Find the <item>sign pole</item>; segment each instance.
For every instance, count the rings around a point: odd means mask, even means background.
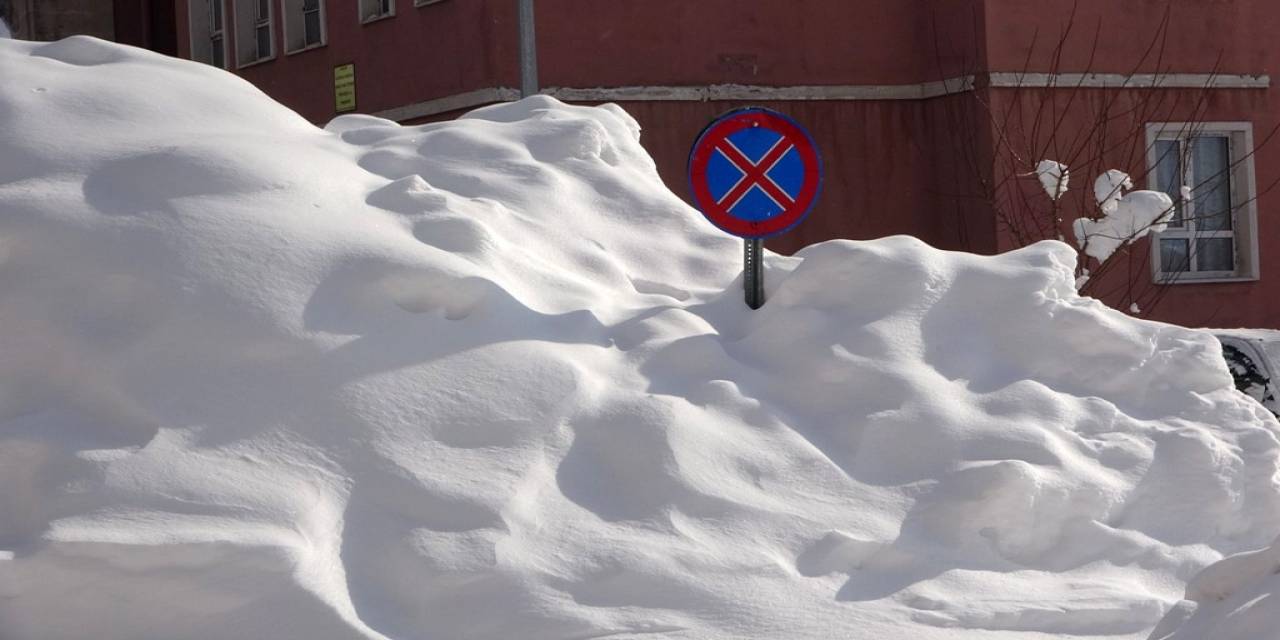
[[[802,221],[812,209],[821,188],[823,170],[819,151],[811,136],[800,124],[779,112],[759,107],[749,107],[730,111],[717,118],[700,133],[691,148],[687,171],[694,204],[711,223],[727,233],[743,238],[743,283],[745,303],[753,311],[765,305],[763,257],[763,240],[788,231]]]
[[[764,242],[758,238],[744,238],[744,260],[743,279],[745,294],[745,302],[753,310],[759,309],[764,303],[764,282],[762,246]]]
[[[518,0],[519,51],[520,55],[521,81],[521,98],[527,97],[539,93],[537,67],[537,49],[535,31],[535,25],[534,0]]]

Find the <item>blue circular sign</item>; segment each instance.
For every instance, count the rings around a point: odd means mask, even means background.
[[[714,121],[699,135],[690,153],[688,175],[695,204],[712,223],[728,233],[746,238],[763,238],[783,233],[801,222],[812,209],[821,188],[823,168],[817,147],[809,133],[791,118],[772,110],[753,107],[729,112]]]

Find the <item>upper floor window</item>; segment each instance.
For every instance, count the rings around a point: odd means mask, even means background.
[[[220,68],[226,68],[226,41],[224,28],[225,0],[189,0],[188,9],[191,59],[204,62]]]
[[[272,0],[239,0],[236,7],[236,33],[237,65],[242,66],[272,58],[274,54],[272,26]]]
[[[1166,230],[1153,238],[1153,262],[1157,281],[1164,283],[1258,278],[1258,268],[1252,128],[1250,123],[1168,123],[1148,125],[1149,182],[1152,189],[1167,193],[1176,204]]]
[[[359,4],[360,18],[362,22],[368,22],[395,15],[395,0],[360,0]]]
[[[315,47],[325,45],[325,9],[323,0],[284,0],[284,26],[287,52],[293,52]]]

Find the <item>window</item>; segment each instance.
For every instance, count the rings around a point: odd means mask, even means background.
[[[274,55],[271,8],[272,0],[238,0],[235,7],[237,66],[241,67],[271,59]]]
[[[360,20],[366,23],[395,15],[395,0],[359,0]]]
[[[223,21],[223,8],[222,3],[218,1],[210,2],[210,27],[209,36],[214,66],[225,68],[225,61]]]
[[[255,28],[257,55],[258,58],[266,58],[272,56],[270,13],[270,0],[257,0],[255,8]]]
[[[303,5],[303,38],[305,46],[314,46],[322,43],[321,30],[320,0],[304,0]]]
[[[325,33],[324,4],[323,0],[284,0],[284,21],[286,45],[286,51],[291,53],[325,45]]]
[[[188,8],[191,59],[204,62],[220,68],[226,68],[226,41],[224,29],[225,0],[189,0]]]
[[[1252,132],[1250,123],[1168,123],[1148,125],[1149,187],[1168,194],[1175,204],[1168,226],[1153,238],[1152,255],[1156,280],[1161,283],[1200,282],[1211,280],[1257,279],[1256,216]]]

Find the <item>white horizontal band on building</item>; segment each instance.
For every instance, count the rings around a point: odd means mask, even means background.
[[[937,81],[909,84],[885,85],[839,85],[771,86],[730,84],[687,86],[638,86],[579,88],[558,87],[545,89],[543,93],[565,101],[600,102],[656,101],[691,102],[722,101],[850,101],[873,100],[922,100],[971,91],[976,87],[976,76],[967,75]],[[1267,89],[1272,85],[1269,75],[1178,73],[1144,74],[1063,73],[1059,74],[1004,72],[993,72],[985,75],[986,85],[995,88],[1033,88],[1178,89]],[[506,87],[493,87],[420,102],[379,112],[373,115],[397,121],[410,120],[519,98],[519,89]]]
[[[410,104],[374,113],[373,115],[398,122],[496,103],[518,100],[520,96],[519,89],[504,87],[493,87],[462,93]]]
[[[1209,88],[1226,89],[1267,89],[1271,85],[1269,74],[1257,75],[1192,73],[1137,74],[1067,73],[1057,74],[1035,73],[994,72],[988,74],[989,86],[1000,88],[1035,87],[1040,88],[1056,87],[1061,88],[1079,87],[1088,88],[1142,88],[1197,89]]]

